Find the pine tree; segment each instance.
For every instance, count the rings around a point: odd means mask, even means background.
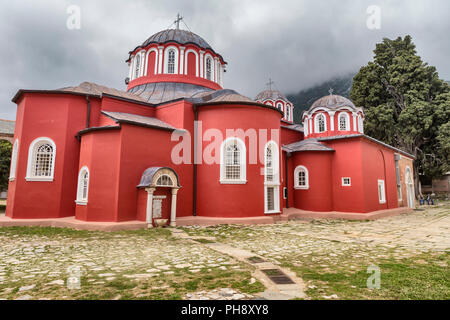
[[[403,39],[399,36],[396,40],[385,39],[376,45],[374,52],[374,60],[363,66],[354,78],[350,96],[355,104],[365,108],[365,131],[368,135],[402,149],[415,156],[414,168],[417,194],[419,185],[418,172],[422,173],[427,176],[433,178],[441,175],[450,169],[450,89],[448,84],[439,78],[436,68],[423,62],[416,52],[415,46],[408,34]]]

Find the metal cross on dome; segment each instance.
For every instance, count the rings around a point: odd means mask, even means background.
[[[271,78],[269,78],[269,82],[265,84],[269,87],[270,92],[272,89],[271,88],[274,83]]]
[[[178,12],[176,20],[174,22],[176,25],[176,29],[179,29],[179,24],[180,22],[183,18]]]
[[[332,88],[329,89],[329,94],[332,95],[333,95],[334,89]]]

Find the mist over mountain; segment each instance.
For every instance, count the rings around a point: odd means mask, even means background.
[[[295,106],[294,111],[294,123],[301,123],[301,116],[304,110],[307,110],[312,105],[314,101],[321,97],[329,94],[330,88],[333,89],[333,94],[340,95],[349,98],[349,96],[352,85],[353,78],[357,73],[351,73],[344,76],[334,78],[314,86],[307,89],[302,90],[295,94],[288,94],[287,97]]]

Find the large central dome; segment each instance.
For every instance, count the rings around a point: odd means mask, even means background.
[[[213,49],[203,38],[196,34],[186,30],[178,29],[167,29],[156,33],[149,37],[142,45],[143,48],[150,44],[155,43],[161,44],[169,42],[175,42],[182,45],[187,44],[194,44],[204,49]]]

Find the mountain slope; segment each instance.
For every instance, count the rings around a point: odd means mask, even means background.
[[[300,91],[296,94],[288,94],[287,97],[295,106],[294,111],[294,123],[301,123],[301,116],[304,110],[308,110],[314,101],[321,97],[329,94],[330,87],[333,89],[333,94],[340,95],[349,98],[349,96],[352,84],[353,78],[355,74],[352,73],[345,76],[339,77],[326,81],[321,84]]]

